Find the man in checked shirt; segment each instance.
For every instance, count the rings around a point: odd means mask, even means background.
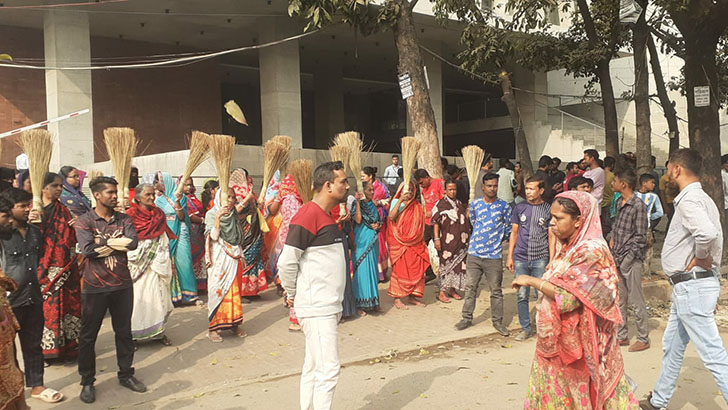
[[[650,345],[648,326],[648,318],[642,286],[642,266],[645,255],[648,227],[646,206],[643,201],[634,195],[637,179],[635,171],[629,166],[615,172],[612,184],[614,191],[621,194],[618,204],[616,216],[608,239],[619,273],[619,303],[623,321],[618,330],[617,334],[620,346],[628,346],[629,342],[627,325],[628,309],[628,303],[633,305],[638,334],[637,341],[629,347],[629,352],[636,352],[648,349]]]

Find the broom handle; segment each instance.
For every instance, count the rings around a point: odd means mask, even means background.
[[[38,196],[34,196],[32,202],[32,209],[38,210],[37,211],[37,218],[32,219],[28,221],[29,223],[38,224],[42,222],[42,214],[43,204],[41,198]]]

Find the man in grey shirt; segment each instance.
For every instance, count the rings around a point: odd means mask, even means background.
[[[705,366],[713,375],[724,398],[728,403],[728,357],[716,325],[714,314],[720,291],[719,278],[723,238],[720,221],[720,213],[715,203],[703,190],[699,180],[703,160],[699,153],[691,149],[681,149],[671,154],[668,166],[669,181],[681,190],[675,199],[675,213],[662,249],[662,267],[673,285],[672,303],[669,318],[663,337],[663,354],[662,370],[652,393],[640,403],[641,408],[650,410],[665,408],[673,395],[687,344],[692,341]]]

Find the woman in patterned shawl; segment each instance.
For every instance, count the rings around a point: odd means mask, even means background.
[[[377,208],[381,224],[378,235],[379,236],[378,265],[378,274],[380,282],[386,282],[389,278],[389,253],[387,245],[387,219],[389,207],[389,200],[390,194],[388,189],[381,181],[376,178],[377,168],[366,166],[361,170],[361,177],[363,182],[371,183],[373,188],[373,195],[372,202]]]
[[[25,390],[24,377],[22,371],[18,368],[15,351],[15,339],[20,327],[14,315],[7,297],[7,292],[13,292],[17,289],[17,285],[13,280],[6,276],[4,272],[0,271],[0,409],[17,410],[25,410],[29,409],[25,401]]]
[[[228,189],[227,202],[223,207],[221,200],[221,189],[217,192],[214,206],[206,215],[207,250],[205,255],[209,274],[208,279],[208,338],[214,343],[223,342],[219,331],[229,329],[239,337],[245,337],[246,333],[241,327],[243,320],[242,297],[245,286],[243,282],[244,273],[252,268],[247,263],[245,248],[250,248],[251,243],[260,237],[260,226],[257,217],[258,213],[254,193],[249,190],[243,199],[237,196],[238,192],[243,193],[240,186],[233,186]],[[230,184],[233,185],[233,177]]]
[[[176,194],[177,185],[169,173],[160,172],[155,175],[155,188],[159,194],[155,202],[156,206],[165,213],[168,225],[176,239],[171,239],[169,245],[170,253],[173,263],[174,270],[171,284],[172,298],[173,303],[186,304],[192,304],[198,301],[197,288],[192,258],[190,235],[190,221],[188,211],[187,198],[182,194]]]
[[[42,192],[43,210],[41,229],[42,242],[38,270],[38,277],[42,295],[45,321],[42,340],[43,354],[46,359],[72,359],[77,356],[78,340],[81,324],[81,281],[76,250],[76,235],[72,225],[75,220],[71,213],[59,200],[63,188],[61,177],[54,173],[46,173]]]
[[[197,190],[191,177],[184,181],[184,187],[183,191],[186,197],[189,211],[190,227],[191,252],[198,291],[204,291],[207,287],[207,274],[204,260],[205,242],[205,231],[204,222],[205,214],[207,209],[195,194]]]
[[[155,206],[155,195],[154,188],[151,184],[143,183],[135,187],[135,206],[128,210],[127,214],[133,221],[139,239],[138,248],[128,253],[128,264],[134,288],[134,306],[131,322],[131,332],[134,340],[157,340],[168,347],[172,343],[164,334],[168,317],[173,309],[170,287],[173,269],[169,249],[169,239],[172,232],[167,225],[165,213]]]
[[[259,292],[266,290],[268,285],[267,279],[262,262],[263,236],[269,230],[261,212],[257,209],[257,198],[253,190],[253,181],[246,169],[238,168],[233,171],[230,178],[230,186],[234,191],[239,203],[243,202],[248,196],[252,196],[253,202],[249,204],[251,208],[246,218],[242,221],[245,238],[240,245],[244,251],[245,267],[243,274],[242,283],[243,287],[241,291],[243,298],[257,296]]]
[[[436,203],[432,217],[434,229],[434,242],[439,255],[439,271],[440,291],[437,299],[444,303],[450,303],[449,296],[457,300],[463,299],[460,294],[465,291],[466,279],[466,259],[471,228],[467,209],[457,197],[458,184],[456,180],[449,178],[445,181],[445,196]]]
[[[536,355],[531,372],[525,409],[559,408],[578,409],[640,409],[624,371],[624,363],[617,343],[616,328],[622,321],[617,301],[618,272],[607,244],[602,237],[599,214],[599,204],[589,193],[569,191],[557,195],[551,209],[552,217],[551,228],[557,238],[556,255],[541,279],[526,275],[520,276],[514,280],[512,287],[530,286],[540,290],[537,308],[537,333]]]
[[[84,214],[92,209],[90,200],[81,190],[86,173],[71,166],[63,166],[60,170],[59,174],[63,182],[63,191],[60,198],[61,203],[69,209],[74,218]]]
[[[280,171],[277,170],[270,182],[265,194],[264,205],[264,215],[270,231],[264,234],[264,245],[262,253],[264,268],[269,283],[276,282],[277,294],[281,297],[283,289],[277,276],[277,268],[275,264],[276,258],[273,257],[280,227],[282,222],[282,215],[280,211],[281,199],[278,194],[280,189]]]

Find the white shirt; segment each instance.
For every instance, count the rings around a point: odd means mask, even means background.
[[[719,210],[711,198],[703,191],[702,186],[699,182],[695,182],[683,188],[674,200],[675,208],[675,213],[665,240],[662,252],[662,264],[665,274],[669,276],[683,272],[694,257],[703,259],[709,256],[713,257],[712,272],[717,275],[720,271],[723,237]],[[691,271],[702,271],[703,269],[697,266]]]
[[[399,177],[398,172],[402,167],[397,165],[392,164],[386,168],[382,179],[383,179],[384,183],[388,185],[395,185],[397,182]]]
[[[514,201],[514,197],[513,190],[516,184],[515,177],[515,172],[506,168],[502,168],[496,173],[499,175],[498,188],[497,192],[498,198],[503,199],[505,202],[510,203]]]

